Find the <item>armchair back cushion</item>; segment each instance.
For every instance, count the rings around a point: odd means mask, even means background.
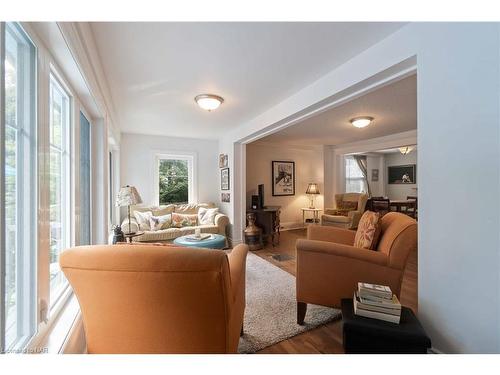
[[[235,247],[229,255],[219,250],[214,250],[148,245],[133,245],[82,246],[66,250],[60,255],[60,264],[78,299],[82,313],[88,353],[236,353],[242,323],[245,301],[244,297],[245,263],[248,247],[242,244]],[[230,262],[234,268],[230,270]]]

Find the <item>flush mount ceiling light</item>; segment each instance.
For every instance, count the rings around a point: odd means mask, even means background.
[[[402,146],[404,147],[399,147],[399,150],[402,155],[406,155],[410,153],[414,148],[413,146]]]
[[[205,110],[210,111],[217,109],[224,101],[225,100],[221,97],[216,95],[210,94],[202,94],[195,97],[195,100],[199,107]]]
[[[367,116],[363,116],[361,117],[357,117],[350,120],[351,124],[356,127],[359,128],[363,128],[369,125],[374,119],[375,118]]]

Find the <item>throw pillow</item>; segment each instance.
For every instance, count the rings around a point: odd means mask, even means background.
[[[358,202],[348,201],[342,201],[340,207],[338,207],[338,209],[352,211],[356,211],[358,207]]]
[[[215,217],[218,213],[218,208],[208,208],[200,207],[198,213],[198,221],[199,225],[214,225],[215,223]]]
[[[366,211],[362,216],[359,222],[357,231],[355,237],[354,243],[354,247],[366,249],[375,249],[377,245],[381,230],[380,215],[378,212]]]
[[[198,215],[196,214],[179,214],[174,212],[173,214],[172,212],[172,227],[180,228],[183,227],[191,226],[195,226],[197,225]]]
[[[168,229],[172,224],[172,217],[171,213],[166,215],[160,216],[151,216],[150,219],[150,227],[152,231],[156,231],[164,229]]]
[[[152,212],[150,211],[140,212],[142,211],[134,211],[134,216],[138,224],[140,230],[150,230],[150,217],[152,216]]]

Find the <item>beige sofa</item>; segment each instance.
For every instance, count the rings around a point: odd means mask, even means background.
[[[134,216],[134,211],[146,212],[151,211],[154,216],[160,216],[170,214],[174,212],[182,214],[197,214],[200,207],[209,208],[217,207],[212,203],[200,203],[198,204],[190,204],[174,205],[174,204],[159,206],[131,206],[131,232],[144,231],[143,235],[133,238],[133,241],[140,242],[157,242],[173,240],[178,237],[194,233],[196,228],[200,228],[202,233],[209,233],[220,234],[226,236],[226,228],[229,223],[229,219],[226,215],[219,213],[215,216],[214,225],[201,225],[178,228],[171,228],[154,231],[149,230],[145,230],[139,226]],[[122,229],[128,233],[128,217],[122,223]]]

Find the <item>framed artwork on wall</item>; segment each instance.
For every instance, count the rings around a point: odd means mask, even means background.
[[[226,154],[220,154],[219,157],[219,168],[224,168],[228,167],[228,155]]]
[[[416,164],[410,164],[410,165],[388,166],[388,184],[416,184]]]
[[[379,180],[379,169],[372,169],[372,172],[371,181],[375,182]]]
[[[290,196],[295,195],[295,163],[292,161],[272,161],[272,196]]]
[[[230,203],[230,193],[221,193],[221,201],[225,203]]]
[[[229,168],[225,168],[221,169],[221,190],[230,190],[230,181]]]

